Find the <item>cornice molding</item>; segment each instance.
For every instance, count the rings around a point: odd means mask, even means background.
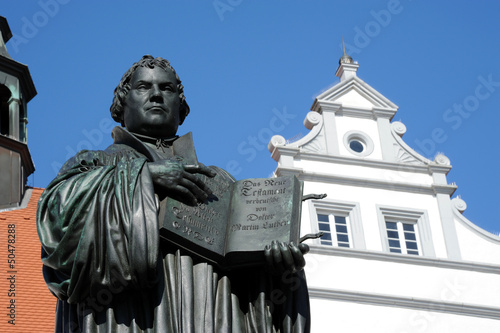
[[[311,107],[311,111],[320,113],[322,115],[323,111],[336,113],[342,106],[342,104],[326,100],[320,100],[316,99]]]
[[[481,263],[466,261],[460,261],[438,258],[434,258],[419,256],[400,254],[373,251],[353,249],[336,248],[336,247],[309,244],[311,254],[346,257],[369,260],[374,260],[398,263],[413,265],[429,266],[446,269],[453,269],[494,274],[500,274],[500,265]]]
[[[397,109],[387,108],[377,107],[373,107],[373,114],[374,114],[376,119],[381,118],[385,118],[391,120],[394,116],[397,111]]]
[[[275,173],[278,177],[282,174],[300,174],[300,180],[320,182],[333,184],[337,184],[382,189],[387,189],[395,191],[428,194],[446,194],[451,196],[458,187],[455,185],[449,185],[439,184],[425,185],[414,183],[398,182],[394,181],[355,177],[336,175],[324,173],[312,172],[299,168],[277,166]]]
[[[337,69],[335,75],[340,78],[343,74],[345,72],[353,72],[355,73],[359,67],[359,64],[355,63],[341,63]]]
[[[300,151],[300,147],[278,146],[277,150],[288,150],[288,155],[294,150],[294,156],[297,155],[302,159],[306,159],[314,161],[352,165],[399,171],[404,171],[431,175],[433,171],[447,173],[452,167],[448,165],[438,165],[430,164],[426,165],[406,164],[379,160],[367,159],[363,159],[345,156],[336,156]]]
[[[394,296],[385,294],[381,294],[361,292],[355,292],[343,290],[321,288],[309,287],[308,290],[311,298],[316,298],[351,302],[382,306],[387,306],[425,311],[446,313],[467,316],[486,318],[500,320],[500,307],[482,306],[464,303],[437,301],[430,299],[411,297]]]
[[[12,75],[19,79],[25,101],[28,102],[35,96],[38,95],[30,73],[27,66],[12,59],[6,57],[0,56],[0,72],[4,72],[8,74]]]
[[[34,172],[35,170],[34,164],[30,154],[29,148],[26,144],[3,135],[0,135],[0,145],[8,149],[16,152],[20,154],[22,162],[26,170],[26,176],[28,176]]]
[[[312,111],[320,113],[327,112],[332,112],[340,116],[347,116],[359,118],[370,119],[375,119],[381,118],[392,119],[395,114],[398,110],[389,107],[385,107],[373,106],[369,108],[352,105],[345,105],[327,100],[316,100],[311,109]]]
[[[356,106],[348,106],[342,105],[336,113],[337,115],[342,116],[346,116],[359,118],[370,119],[374,119],[376,118],[373,112],[372,108],[368,108]],[[320,106],[322,102],[323,101],[320,101]]]

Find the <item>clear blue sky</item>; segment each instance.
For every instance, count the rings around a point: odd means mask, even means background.
[[[500,115],[500,1],[426,1],[422,0],[378,1],[253,1],[247,0],[193,1],[109,1],[43,0],[5,2],[0,14],[7,18],[15,37],[6,45],[12,57],[29,66],[38,94],[29,105],[29,145],[36,168],[35,175],[30,177],[30,186],[46,187],[62,163],[79,149],[103,149],[111,143],[109,108],[115,87],[124,72],[145,53],[170,59],[182,79],[191,113],[179,132],[193,131],[199,159],[203,163],[226,167],[230,161],[238,165],[235,174],[237,178],[266,177],[274,170],[275,164],[267,150],[266,130],[276,111],[289,113],[290,121],[279,134],[287,138],[308,133],[301,123],[317,94],[339,80],[334,75],[341,53],[341,36],[346,41],[348,53],[361,64],[357,75],[400,107],[394,119],[402,121],[408,129],[404,141],[430,159],[439,151],[449,157],[453,167],[447,178],[459,186],[454,195],[459,195],[469,204],[464,216],[490,232],[500,232],[500,192],[498,130]],[[266,140],[254,148],[255,154],[237,148],[258,135]],[[482,88],[478,99],[476,87],[489,80],[488,93]],[[443,133],[436,141],[431,134],[437,129]],[[454,112],[454,105],[464,105],[461,112]]]

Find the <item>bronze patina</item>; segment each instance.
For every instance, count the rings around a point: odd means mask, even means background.
[[[226,269],[159,236],[162,218],[159,214],[161,203],[170,198],[192,207],[214,199],[206,180],[223,174],[225,181],[235,181],[220,168],[205,166],[197,161],[190,135],[177,136],[177,130],[189,112],[180,79],[167,60],[145,56],[127,71],[116,89],[111,110],[112,118],[121,123],[112,132],[114,142],[105,151],[82,151],[66,162],[55,179],[48,186],[40,199],[37,216],[38,230],[41,241],[44,278],[51,292],[57,297],[56,332],[309,332],[309,302],[303,270],[307,245],[274,241],[261,248],[262,264]]]

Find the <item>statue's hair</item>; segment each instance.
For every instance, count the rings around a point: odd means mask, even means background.
[[[133,64],[129,70],[124,74],[118,86],[115,88],[113,101],[110,110],[112,118],[123,126],[124,126],[124,119],[123,115],[124,107],[123,108],[124,102],[131,88],[130,81],[133,74],[139,67],[146,67],[150,68],[159,67],[165,70],[170,69],[175,76],[177,81],[177,90],[179,94],[180,101],[179,116],[179,125],[182,124],[185,118],[189,114],[190,109],[185,99],[183,91],[183,86],[180,79],[175,70],[171,65],[169,61],[160,57],[154,58],[150,55],[144,55],[141,60]]]

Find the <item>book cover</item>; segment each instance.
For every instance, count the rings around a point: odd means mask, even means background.
[[[227,172],[222,169],[213,167],[217,175],[212,178],[199,175],[214,193],[208,201],[194,206],[187,205],[171,198],[167,198],[161,202],[159,215],[161,228],[160,233],[163,238],[199,256],[209,260],[225,268],[263,264],[264,260],[263,253],[265,245],[270,245],[273,240],[289,243],[293,241],[298,245],[302,191],[302,183],[294,176],[287,176],[275,178],[258,178],[235,181]]]

